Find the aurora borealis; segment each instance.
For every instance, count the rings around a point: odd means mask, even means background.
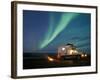
[[[45,52],[56,53],[59,46],[66,45],[68,43],[73,43],[78,49],[88,52],[86,53],[90,53],[91,49],[90,51],[91,42],[90,44],[91,36],[90,38],[91,30],[90,32],[91,28],[90,29],[91,25],[91,15],[87,13],[83,13],[61,12],[44,11],[38,11],[24,10],[23,13],[23,51],[26,52],[33,52],[31,53],[37,52],[41,52],[41,53]]]
[[[56,27],[54,31],[52,31],[54,26],[52,24],[54,23],[51,21],[55,21],[51,19],[50,21],[51,23],[50,22],[51,26],[49,26],[50,28],[47,33],[47,36],[46,37],[40,46],[40,48],[44,48],[46,46],[56,38],[57,36],[58,35],[65,29],[72,19],[76,17],[78,14],[70,13],[63,13],[61,16],[61,18],[57,26],[54,27]],[[53,17],[53,16],[54,15],[50,16]]]

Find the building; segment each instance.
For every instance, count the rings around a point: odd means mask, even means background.
[[[66,46],[61,46],[58,48],[58,52],[57,57],[60,58],[62,56],[72,55],[76,55],[79,54],[76,48],[73,44],[67,43],[69,44],[64,45]]]

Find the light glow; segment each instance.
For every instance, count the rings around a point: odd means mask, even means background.
[[[62,51],[66,50],[64,49],[66,48],[62,48]]]
[[[54,62],[54,59],[48,56],[48,60],[52,62],[53,60]]]
[[[70,50],[69,54],[72,55],[73,54],[73,50]]]
[[[87,54],[83,55],[86,57],[87,57]]]

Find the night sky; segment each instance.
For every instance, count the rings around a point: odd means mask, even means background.
[[[71,43],[75,45],[79,51],[80,50],[89,53],[91,52],[90,48],[91,44],[90,42],[91,38],[90,36],[91,32],[90,33],[91,23],[91,15],[88,13],[84,13],[60,12],[43,11],[35,11],[27,10],[23,10],[23,52],[26,53],[57,53],[57,51],[58,47],[66,45],[67,43]]]

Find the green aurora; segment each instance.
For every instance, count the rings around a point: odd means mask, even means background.
[[[41,49],[42,49],[48,45],[61,33],[68,25],[71,21],[72,20],[78,16],[80,14],[76,13],[63,13],[61,16],[61,18],[57,26],[52,25],[54,24],[54,18],[53,14],[50,14],[50,21],[49,28],[46,35],[45,36],[44,40],[42,41],[39,47]],[[54,29],[53,31],[53,27],[57,27]]]

